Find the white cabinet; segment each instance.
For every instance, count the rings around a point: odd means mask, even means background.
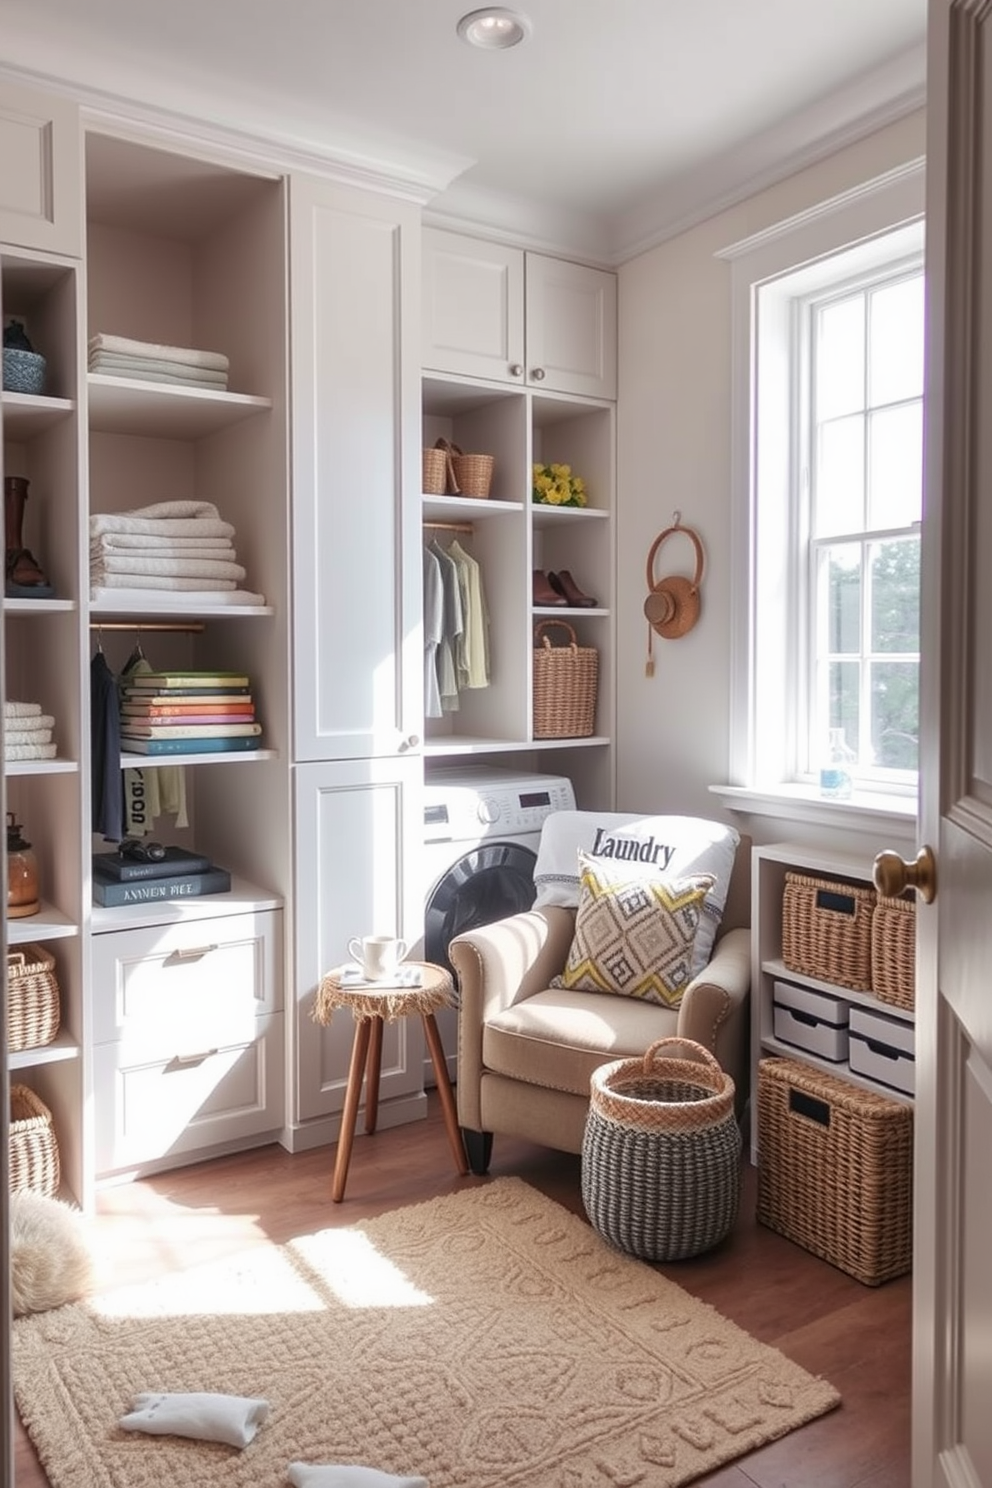
[[[415,942],[423,919],[422,883],[414,867],[423,830],[420,758],[411,757],[303,764],[295,770],[294,812],[296,827],[297,927],[294,962],[295,1100],[290,1137],[294,1150],[328,1141],[337,1135],[347,1082],[354,1024],[348,1011],[338,1012],[326,1028],[314,1024],[311,1015],[314,997],[324,972],[349,960],[348,940],[357,934],[382,933]],[[380,1124],[385,1126],[424,1115],[422,1037],[419,1019],[402,1019],[384,1025]]]
[[[752,858],[752,1096],[757,1090],[757,1066],[762,1056],[777,1055],[795,1059],[896,1100],[908,1100],[905,1070],[913,1049],[914,1011],[877,998],[871,991],[857,990],[792,970],[783,959],[783,901],[787,874],[798,874],[837,888],[839,909],[843,910],[844,888],[871,889],[873,852],[842,852],[788,843],[754,847]],[[869,1017],[853,1017],[854,1047],[845,1039],[842,1047],[826,1026],[836,1021],[822,1005],[825,998],[844,1007],[844,1028],[849,1024],[847,1014],[859,1011]],[[866,1027],[874,1042],[884,1036],[888,1051],[901,1058],[861,1057]],[[788,1019],[780,1014],[776,1032],[775,1001],[783,1011],[787,1002],[794,1009]],[[752,1160],[758,1157],[757,1122],[752,1120]],[[891,1081],[878,1079],[888,1063],[893,1072]],[[780,1037],[793,1024],[788,1042]],[[813,1017],[822,1026],[814,1030]]]
[[[438,229],[424,230],[423,316],[424,326],[423,365],[428,370],[538,387],[544,390],[605,399],[616,398],[617,281],[614,273]]]
[[[73,256],[81,256],[83,223],[81,200],[80,147],[80,116],[78,104],[64,97],[51,95],[4,81],[0,87],[0,242]]]
[[[419,366],[419,213],[407,204],[296,175],[291,182],[293,420],[294,692],[294,755],[298,760],[391,757],[419,749],[422,733],[422,658],[418,511],[420,436],[417,418]]]

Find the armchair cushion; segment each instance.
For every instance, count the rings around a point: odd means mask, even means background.
[[[724,909],[740,837],[735,828],[702,818],[672,815],[654,816],[625,813],[566,811],[553,813],[543,824],[534,875],[536,892],[535,909],[555,905],[577,908],[580,896],[579,851],[618,867],[630,867],[662,877],[687,877],[704,873],[713,875],[713,883],[707,894],[693,948],[690,974],[695,977],[709,961]]]
[[[691,976],[695,941],[701,920],[703,903],[715,880],[710,873],[675,880],[626,865],[620,866],[579,851],[580,891],[573,939],[564,971],[552,984],[572,990],[622,995],[677,1009]]]

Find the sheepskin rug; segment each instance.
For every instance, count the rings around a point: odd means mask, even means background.
[[[82,1214],[67,1204],[38,1193],[23,1191],[10,1196],[10,1264],[14,1316],[46,1311],[83,1297],[92,1285],[92,1264]]]

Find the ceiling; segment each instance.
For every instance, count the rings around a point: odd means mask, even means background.
[[[525,0],[510,3],[533,23],[530,39],[506,52],[473,50],[457,38],[456,21],[479,0],[169,0],[163,5],[108,0],[0,0],[0,60],[6,67],[71,84],[96,106],[113,110],[120,100],[276,141],[302,156],[329,157],[363,174],[408,182],[439,216],[514,230],[534,243],[565,246],[612,263],[882,123],[922,105],[925,71],[926,0]]]

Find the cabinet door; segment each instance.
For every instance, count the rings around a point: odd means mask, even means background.
[[[403,936],[411,946],[422,932],[425,888],[418,870],[423,837],[422,774],[419,758],[299,766],[295,778],[296,860],[296,1122],[339,1113],[344,1100],[354,1025],[348,1012],[337,1013],[327,1027],[317,1027],[311,1017],[314,996],[324,972],[349,961],[348,939],[370,933]],[[422,1091],[422,1036],[419,1020],[401,1019],[385,1025],[380,1093],[383,1126],[390,1124],[389,1101]]]
[[[82,254],[81,163],[79,108],[74,102],[4,82],[0,87],[0,241],[14,245],[44,249],[78,257]]]
[[[423,644],[421,623],[419,361],[419,212],[407,204],[302,176],[290,182],[293,419],[294,689],[295,758],[302,760],[362,758],[403,753],[419,746],[422,729]]]
[[[428,369],[523,384],[524,378],[524,254],[518,249],[434,229],[423,231],[423,366]]]
[[[616,398],[617,370],[617,280],[613,273],[534,254],[526,254],[527,382],[543,389],[607,399]]]

